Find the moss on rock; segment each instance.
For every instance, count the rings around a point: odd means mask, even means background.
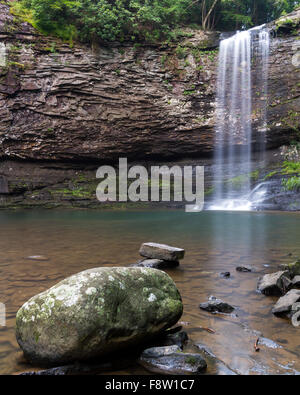
[[[17,340],[25,355],[29,361],[45,365],[50,365],[78,360],[83,360],[109,353],[124,347],[142,342],[175,324],[181,316],[183,308],[180,295],[172,279],[165,273],[156,269],[142,268],[98,268],[85,271],[67,278],[48,290],[32,298],[24,304],[17,314],[16,321],[16,334]]]

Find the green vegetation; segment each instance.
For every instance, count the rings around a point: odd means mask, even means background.
[[[233,184],[231,185],[235,188],[239,188],[249,181],[257,181],[259,177],[259,170],[255,170],[257,171],[254,171],[249,174],[243,174],[235,177],[226,181],[228,183]]]
[[[293,162],[285,161],[283,164],[282,174],[284,175],[297,174],[300,176],[300,162]]]
[[[183,37],[188,37],[191,33],[182,32],[182,26],[200,27],[205,30],[218,29],[227,30],[242,29],[267,22],[278,17],[284,13],[289,12],[296,6],[300,4],[300,0],[164,0],[15,0],[12,7],[12,12],[23,20],[27,21],[44,33],[56,35],[70,42],[76,39],[86,42],[102,41],[107,42],[113,41],[156,42],[164,40],[177,40]]]
[[[265,181],[277,174],[278,172],[279,171],[275,170],[273,171],[272,171],[269,173],[264,177],[264,181]]]
[[[286,191],[292,191],[296,190],[296,191],[300,190],[300,177],[294,176],[293,177],[283,180],[282,183],[283,186]]]

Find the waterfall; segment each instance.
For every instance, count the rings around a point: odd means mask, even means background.
[[[251,192],[252,156],[252,129],[253,89],[252,72],[254,62],[259,77],[260,97],[260,116],[261,124],[256,132],[259,136],[259,149],[264,160],[265,144],[265,136],[267,121],[267,98],[269,51],[269,32],[263,25],[246,31],[237,32],[233,37],[222,40],[220,44],[218,77],[217,85],[215,145],[214,168],[214,191],[212,209],[230,209],[247,210],[251,209],[251,201],[247,198]]]
[[[0,67],[5,67],[6,65],[6,56],[7,58],[6,52],[6,48],[5,44],[0,42]]]

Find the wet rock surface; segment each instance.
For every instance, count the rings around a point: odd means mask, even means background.
[[[300,261],[298,260],[289,264],[287,264],[281,265],[283,269],[289,271],[291,277],[299,276],[300,274]]]
[[[213,296],[210,296],[208,302],[204,302],[199,305],[200,309],[213,313],[224,313],[228,314],[233,312],[234,308],[234,307],[223,301]]]
[[[161,347],[156,347],[145,350],[141,355],[139,360],[140,364],[148,370],[155,373],[184,375],[187,374],[201,374],[206,370],[207,366],[205,359],[199,354],[183,353],[179,347],[175,345],[171,346]]]
[[[278,272],[264,275],[259,281],[258,284],[257,289],[261,292],[266,295],[283,295],[285,292],[285,283],[286,285],[285,279],[287,278],[288,280],[289,272],[287,271],[280,271]]]
[[[220,275],[221,278],[229,278],[231,275],[231,273],[229,272],[221,272]]]
[[[148,267],[158,269],[162,269],[175,268],[180,265],[178,261],[168,261],[157,259],[144,259],[135,264],[131,265],[137,267]]]
[[[298,275],[294,277],[292,281],[292,286],[296,288],[300,288],[300,276]]]
[[[279,299],[272,310],[273,314],[278,315],[288,314],[291,311],[293,304],[300,301],[300,290],[292,289],[287,293]]]
[[[238,266],[237,268],[236,266],[236,271],[241,272],[247,273],[248,272],[252,272],[252,269],[249,267],[242,266]]]

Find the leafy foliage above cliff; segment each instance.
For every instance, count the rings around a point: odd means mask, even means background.
[[[107,41],[145,41],[152,42],[172,38],[172,30],[188,24],[196,24],[204,29],[214,29],[231,30],[245,28],[266,22],[276,18],[284,12],[289,12],[296,6],[300,4],[300,0],[21,0],[15,1],[12,8],[13,12],[29,22],[44,33],[55,34],[64,39],[71,39],[77,38],[83,41],[94,41],[98,40]]]

